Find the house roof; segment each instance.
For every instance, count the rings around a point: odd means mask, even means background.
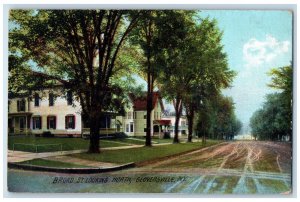
[[[147,110],[147,95],[145,92],[145,95],[137,97],[133,94],[130,94],[129,96],[132,101],[133,105],[133,109],[136,111],[143,111]],[[164,110],[164,108],[161,96],[160,96],[159,92],[153,92],[152,107],[153,110],[154,108],[159,101],[160,104],[163,112]]]
[[[166,126],[171,125],[171,120],[154,120],[153,123],[156,124],[162,125],[164,126],[168,125]]]

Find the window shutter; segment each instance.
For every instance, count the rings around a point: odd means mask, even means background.
[[[34,117],[32,119],[33,127],[31,128],[35,129],[36,123],[36,121]]]
[[[73,128],[74,130],[75,128],[76,120],[76,116],[72,116],[74,117],[73,121],[74,119]]]
[[[49,129],[49,117],[47,117],[47,129]]]
[[[67,127],[68,123],[67,125],[68,117],[69,116],[65,116],[65,129],[68,129],[68,125]]]
[[[54,129],[56,129],[56,121],[57,119],[55,115],[54,120]]]
[[[38,129],[42,129],[42,117],[38,118],[40,119],[40,128]]]
[[[29,130],[30,126],[30,122],[31,120],[29,116],[27,116],[27,127]]]
[[[17,111],[20,111],[20,102],[21,101],[17,100]]]

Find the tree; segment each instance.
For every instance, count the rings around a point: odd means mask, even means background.
[[[268,86],[276,89],[282,91],[275,93],[266,95],[266,100],[261,109],[260,109],[253,114],[250,120],[250,124],[254,137],[259,139],[278,140],[282,140],[284,136],[288,136],[292,139],[292,96],[293,70],[291,65],[287,66],[272,69],[269,73],[271,77],[271,82]]]
[[[280,105],[283,108],[281,112],[282,112],[281,119],[282,117],[282,122],[280,122],[283,128],[285,128],[289,127],[289,132],[287,132],[291,138],[292,136],[292,112],[293,86],[293,69],[292,65],[288,65],[290,66],[286,66],[277,68],[273,68],[269,73],[271,77],[271,83],[268,85],[269,87],[281,90],[280,97],[281,102]]]
[[[178,132],[178,127],[180,118],[182,114],[183,106],[183,94],[188,90],[187,88],[193,78],[194,70],[192,62],[188,62],[188,53],[192,61],[192,51],[193,48],[191,39],[195,33],[196,22],[194,19],[194,12],[182,12],[184,11],[176,13],[177,17],[170,15],[168,17],[167,22],[171,22],[176,24],[170,24],[163,23],[164,29],[160,32],[161,36],[160,41],[161,46],[159,50],[159,60],[160,64],[164,67],[165,71],[161,73],[159,79],[159,83],[161,83],[161,90],[163,94],[168,100],[173,102],[174,107],[175,111],[175,133],[173,143],[179,143]],[[171,38],[169,33],[172,33]],[[169,38],[165,39],[166,35]]]
[[[236,117],[234,109],[234,105],[233,101],[231,97],[226,97],[220,94],[218,94],[211,98],[204,100],[202,109],[197,112],[196,130],[199,132],[198,135],[202,135],[203,139],[205,139],[205,135],[212,139],[222,139],[224,138],[228,140],[233,140],[234,136],[238,134],[241,129],[242,125],[240,121]]]
[[[16,56],[20,55],[25,61],[33,61],[37,64],[37,68],[32,68],[27,72],[31,78],[42,78],[43,81],[57,81],[61,82],[65,89],[72,90],[76,95],[80,102],[82,111],[82,116],[88,119],[91,134],[90,141],[89,152],[94,153],[99,153],[99,136],[100,120],[101,114],[107,105],[111,102],[113,87],[110,82],[120,50],[125,40],[128,35],[136,25],[141,15],[142,11],[112,10],[12,10],[10,13],[10,23],[16,25],[10,30],[9,37],[9,50],[12,55]]]
[[[217,27],[217,21],[206,18],[201,20],[198,25],[195,21],[194,23],[189,23],[189,28],[186,28],[185,38],[179,43],[166,50],[166,65],[168,69],[162,78],[165,93],[173,100],[176,114],[175,131],[174,142],[178,142],[178,124],[182,111],[184,105],[189,125],[188,140],[190,143],[192,140],[192,134],[195,112],[201,108],[201,102],[207,97],[212,97],[216,94],[223,88],[229,87],[235,74],[233,71],[228,69],[226,55],[223,51],[223,47],[221,43],[222,34]]]
[[[143,51],[146,58],[145,67],[146,65],[145,71],[147,75],[147,104],[146,127],[146,137],[145,146],[150,146],[152,145],[151,140],[151,113],[153,109],[152,105],[153,101],[152,97],[153,93],[153,87],[155,78],[155,73],[153,65],[153,57],[155,53],[153,49],[153,37],[155,37],[155,20],[154,11],[148,10],[145,14],[140,22],[137,27],[136,32],[134,36],[135,38],[142,48]]]
[[[293,81],[293,70],[291,65],[288,65],[290,66],[286,66],[277,68],[270,69],[272,70],[268,73],[270,77],[271,75],[271,83],[267,85],[269,86],[269,87],[281,90],[288,101],[289,101],[292,99]]]
[[[263,105],[261,109],[260,109],[254,113],[250,120],[250,125],[252,130],[252,134],[257,138],[261,140],[282,140],[282,136],[291,136],[292,129],[291,128],[291,121],[292,121],[289,110],[290,111],[289,107],[287,107],[285,101],[284,103],[284,98],[281,93],[275,93],[273,94],[268,94],[266,97],[266,101]]]
[[[164,11],[147,11],[143,18],[132,34],[132,43],[139,46],[143,53],[144,57],[144,61],[141,61],[141,70],[142,75],[147,75],[142,77],[146,78],[147,84],[147,104],[146,139],[145,146],[151,146],[151,113],[153,109],[153,99],[152,101],[154,87],[161,72],[165,71],[165,64],[162,58],[162,54],[161,50],[168,47],[175,45],[182,35],[183,30],[186,25],[185,17],[195,12],[189,11],[175,11],[168,10]]]

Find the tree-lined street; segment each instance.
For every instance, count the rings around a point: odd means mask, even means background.
[[[291,11],[177,10],[106,10],[94,8],[77,10],[13,9],[9,11],[8,124],[8,146],[9,152],[8,187],[10,191],[23,192],[91,192],[116,193],[179,193],[224,194],[273,194],[292,193],[293,97],[292,18]],[[249,138],[237,141],[237,136]],[[96,174],[69,174],[76,173],[98,173]],[[131,165],[125,169],[121,165]]]

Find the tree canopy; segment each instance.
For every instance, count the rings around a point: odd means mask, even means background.
[[[229,69],[227,63],[227,57],[223,50],[223,45],[221,44],[222,32],[218,29],[216,20],[204,19],[198,19],[199,21],[188,23],[189,27],[186,30],[185,37],[182,43],[180,40],[174,45],[161,50],[165,62],[166,70],[161,74],[162,89],[163,93],[171,100],[173,100],[176,114],[176,119],[179,120],[184,106],[185,108],[189,124],[189,140],[191,142],[194,117],[196,111],[199,110],[200,102],[209,97],[213,97],[219,93],[221,89],[229,87],[236,73]],[[177,142],[176,127],[175,123],[175,135],[174,142]]]
[[[252,134],[255,138],[259,139],[268,140],[283,140],[283,136],[289,139],[292,137],[292,96],[293,70],[291,65],[289,66],[281,67],[272,69],[269,73],[271,77],[271,83],[267,85],[281,91],[281,92],[266,95],[266,100],[261,109],[257,110],[252,116],[250,120],[250,125],[252,130]]]

